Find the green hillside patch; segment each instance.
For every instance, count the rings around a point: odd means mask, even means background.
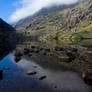
[[[91,43],[92,37],[92,24],[90,24],[90,25],[81,29],[76,32],[66,31],[65,30],[61,30],[57,32],[45,35],[43,38],[43,39],[47,39],[45,40],[49,41],[59,44],[63,44],[67,45],[73,43],[83,45],[87,45],[92,46],[92,41]]]

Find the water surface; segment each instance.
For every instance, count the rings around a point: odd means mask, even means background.
[[[0,80],[0,92],[90,92],[89,89],[89,88],[84,82],[80,76],[75,72],[66,68],[66,67],[57,66],[53,69],[54,68],[48,68],[47,66],[43,67],[46,63],[40,64],[37,63],[37,61],[29,60],[25,58],[22,58],[20,62],[16,63],[13,58],[14,58],[13,53],[12,53],[8,55],[1,61],[0,62],[0,70],[4,71],[2,76],[0,74],[0,76],[2,80]],[[34,75],[28,75],[26,74],[28,70],[34,70],[38,73]],[[48,76],[45,79],[41,80],[38,79],[42,76]],[[48,66],[52,66],[50,62],[50,65],[48,65],[48,62],[47,64]],[[9,69],[6,68],[8,67]]]

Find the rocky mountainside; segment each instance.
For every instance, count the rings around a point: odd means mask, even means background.
[[[72,38],[76,39],[79,38],[77,39],[88,38],[92,38],[92,33],[91,35],[92,31],[91,32],[92,24],[92,0],[80,0],[80,2],[79,2],[71,7],[69,7],[55,11],[47,13],[43,15],[42,14],[38,16],[36,16],[32,18],[33,17],[29,17],[27,18],[22,20],[15,26],[16,30],[25,32],[29,35],[39,36],[41,39],[45,38],[49,40],[50,39],[57,39],[55,40],[59,39],[59,40],[63,38],[72,39]]]
[[[54,14],[55,14],[60,11],[65,9],[74,7],[77,3],[76,4],[66,5],[52,6],[48,8],[43,8],[39,11],[33,15],[28,17],[24,19],[21,19],[15,26],[16,29],[21,32],[22,31],[24,31],[28,28],[30,28],[31,23],[34,24],[36,23],[33,23],[37,21],[38,22],[42,21],[40,20],[47,21],[43,18],[51,16]]]

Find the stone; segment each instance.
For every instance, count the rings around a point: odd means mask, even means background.
[[[42,76],[38,79],[41,80],[42,80],[46,78],[46,76]]]
[[[35,68],[37,68],[37,66],[32,66]]]
[[[59,88],[56,86],[54,86],[54,88]]]
[[[21,57],[15,57],[15,59],[14,59],[17,64],[21,59]]]
[[[27,73],[27,75],[33,75],[37,74],[37,72],[33,70],[29,70]]]
[[[29,57],[33,56],[31,55],[33,54],[28,54]]]

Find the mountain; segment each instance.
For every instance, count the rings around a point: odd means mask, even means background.
[[[74,39],[72,40],[84,39],[88,38],[88,39],[92,38],[92,30],[91,32],[92,26],[92,0],[80,0],[79,2],[73,5],[67,6],[66,6],[63,8],[56,9],[54,6],[54,8],[50,8],[51,10],[47,9],[49,10],[42,9],[44,10],[40,11],[41,12],[35,15],[37,16],[33,15],[35,16],[30,16],[26,18],[19,21],[15,26],[16,30],[20,31],[21,32],[25,32],[26,34],[39,37],[41,39],[54,40],[52,39],[57,40],[61,40],[66,38],[67,39]],[[46,12],[44,15],[45,10]],[[53,10],[52,12],[50,11]]]
[[[54,5],[48,8],[43,8],[39,11],[33,15],[31,16],[26,17],[28,18],[22,19],[17,23],[16,24],[15,26],[16,30],[21,31],[19,32],[24,31],[25,31],[27,26],[30,25],[32,20],[34,21],[36,19],[41,17],[42,15],[43,17],[48,15],[51,14],[55,13],[68,8],[71,8],[77,4],[76,2],[76,4],[66,5],[60,5],[58,6]]]
[[[1,59],[11,51],[13,50],[13,49],[16,45],[15,46],[16,42],[16,38],[15,40],[16,36],[16,32],[14,28],[0,18],[0,59]]]
[[[0,18],[0,32],[11,32],[15,31],[15,29],[7,23]]]

